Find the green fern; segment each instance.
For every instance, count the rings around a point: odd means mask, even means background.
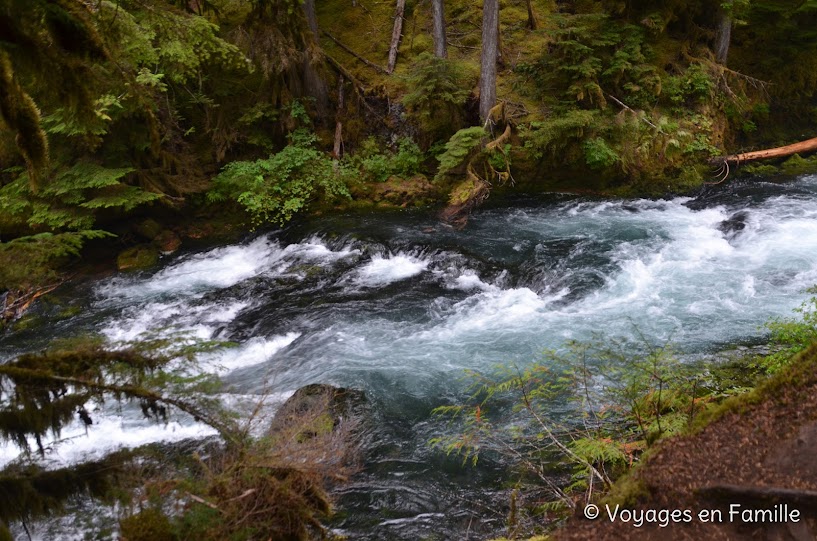
[[[440,164],[435,180],[440,180],[447,174],[453,170],[465,164],[468,158],[481,149],[483,142],[488,135],[485,129],[480,126],[476,126],[462,129],[456,132],[445,145],[445,152],[438,157]]]

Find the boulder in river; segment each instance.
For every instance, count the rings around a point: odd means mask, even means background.
[[[281,465],[291,465],[305,471],[309,471],[324,479],[328,485],[345,481],[358,469],[365,431],[364,427],[368,418],[369,406],[363,391],[335,387],[323,384],[312,384],[301,388],[281,406],[272,421],[268,434],[270,445],[275,451],[277,461]]]
[[[294,422],[300,422],[306,415],[315,418],[321,426],[314,426],[310,428],[319,433],[322,429],[331,430],[337,428],[341,423],[349,421],[359,425],[367,415],[369,406],[365,393],[359,390],[335,387],[327,384],[309,384],[297,390],[280,408],[276,413],[270,427],[270,433],[274,433],[283,429]]]
[[[155,239],[163,230],[162,225],[152,218],[147,218],[134,226],[134,231],[148,241]]]

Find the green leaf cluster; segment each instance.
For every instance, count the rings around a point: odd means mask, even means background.
[[[404,178],[408,178],[420,172],[422,164],[425,159],[425,155],[416,143],[409,138],[405,137],[398,140],[396,151],[383,150],[383,146],[373,137],[364,140],[357,152],[345,161],[348,167],[359,170],[366,179],[372,181],[382,182],[394,175]]]
[[[345,171],[326,154],[315,148],[316,136],[304,128],[298,128],[291,134],[291,143],[279,152],[261,160],[232,162],[213,180],[213,188],[207,195],[212,202],[230,199],[240,204],[250,215],[254,224],[272,223],[283,225],[317,199],[330,200],[350,197],[344,178]]]
[[[47,185],[37,192],[31,191],[27,173],[22,173],[13,181],[0,188],[0,210],[5,216],[6,223],[24,224],[33,229],[45,229],[50,231],[71,230],[83,230],[91,228],[96,220],[97,212],[103,209],[116,209],[122,212],[127,212],[140,205],[159,199],[162,195],[146,191],[126,183],[128,175],[133,172],[133,168],[109,168],[90,162],[79,162],[71,167],[56,171]]]
[[[759,365],[771,374],[779,372],[790,364],[798,353],[806,349],[817,340],[817,295],[817,287],[813,287],[808,290],[813,295],[793,311],[798,315],[792,317],[774,318],[767,322],[766,327],[770,334],[770,341],[780,349],[761,360]]]
[[[109,233],[98,230],[85,230],[77,232],[69,232],[56,234],[46,233],[20,237],[8,242],[0,243],[0,289],[30,288],[43,285],[53,281],[58,277],[57,267],[67,259],[78,256],[83,245],[88,239],[103,238],[113,236]]]

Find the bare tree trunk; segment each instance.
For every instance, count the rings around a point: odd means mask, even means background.
[[[392,73],[396,65],[398,49],[402,34],[402,29],[405,7],[405,0],[397,0],[396,10],[392,37],[389,52],[387,68],[387,73]]]
[[[538,26],[538,22],[537,21],[534,13],[532,4],[532,0],[526,0],[526,4],[528,15],[527,25],[530,30],[536,30]]]
[[[718,24],[715,47],[716,61],[722,65],[726,65],[731,40],[732,22],[731,10],[721,8],[718,17]],[[732,3],[731,0],[728,3],[731,8]]]
[[[791,156],[797,153],[808,153],[817,152],[817,138],[813,138],[804,141],[789,145],[762,150],[714,158],[710,161],[714,164],[730,163],[737,164],[767,159],[781,158]]]
[[[338,107],[336,117],[336,125],[334,141],[333,154],[335,160],[340,160],[342,149],[342,127],[341,116],[344,106],[344,83],[345,83],[343,75],[339,75],[338,100]]]
[[[434,53],[436,57],[443,58],[447,58],[446,27],[444,12],[444,0],[432,0],[433,35],[434,45]]]
[[[498,0],[483,0],[482,40],[481,63],[481,69],[479,85],[480,91],[480,102],[479,109],[481,121],[485,122],[489,115],[490,111],[496,102],[496,88],[498,45],[498,17],[499,7]]]
[[[321,117],[325,116],[329,110],[329,102],[328,91],[326,83],[312,64],[310,54],[305,54],[303,62],[303,75],[305,91],[309,95],[315,98],[315,103],[318,115]],[[303,8],[307,21],[309,27],[313,35],[316,45],[319,44],[319,33],[314,0],[304,0]]]

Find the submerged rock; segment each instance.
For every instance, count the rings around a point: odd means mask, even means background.
[[[723,221],[718,225],[718,229],[722,232],[727,239],[732,239],[741,231],[746,228],[746,220],[748,219],[749,213],[745,211],[738,211],[727,219]]]
[[[147,218],[134,226],[134,231],[147,240],[150,241],[156,238],[163,230],[163,226],[155,220],[150,218]]]

